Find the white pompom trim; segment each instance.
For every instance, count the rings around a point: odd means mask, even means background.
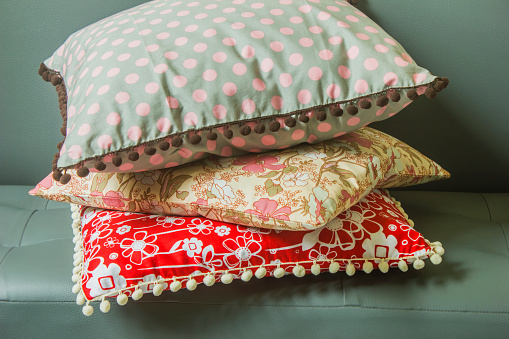
[[[418,255],[405,256],[394,258],[378,258],[320,259],[296,262],[284,262],[265,264],[261,266],[252,266],[221,271],[217,271],[187,276],[177,276],[154,281],[140,282],[136,285],[113,291],[109,293],[87,300],[81,288],[81,282],[84,253],[81,232],[81,219],[78,205],[71,204],[72,218],[73,216],[72,228],[77,231],[73,239],[75,243],[73,261],[74,265],[72,279],[75,284],[72,289],[73,293],[77,294],[76,303],[80,305],[85,305],[82,310],[84,315],[89,316],[93,314],[93,308],[89,303],[93,301],[101,301],[100,309],[104,314],[110,310],[110,303],[104,297],[116,297],[118,305],[124,305],[130,300],[124,292],[128,291],[132,292],[131,296],[132,300],[139,300],[143,295],[143,286],[154,284],[152,293],[157,296],[161,295],[164,291],[164,283],[169,282],[169,291],[176,292],[183,288],[182,282],[186,281],[184,286],[190,291],[196,290],[198,284],[194,278],[202,275],[204,285],[209,286],[215,285],[216,275],[221,275],[221,283],[230,284],[234,279],[234,274],[240,274],[241,281],[248,282],[254,276],[260,280],[269,274],[279,279],[288,273],[282,266],[294,265],[291,273],[297,277],[302,277],[308,272],[302,264],[312,264],[310,274],[319,275],[323,269],[319,263],[329,262],[328,271],[333,274],[339,272],[342,263],[345,268],[345,273],[349,276],[353,276],[357,272],[356,263],[367,274],[371,273],[374,268],[373,263],[378,263],[378,269],[384,273],[388,272],[392,262],[396,263],[401,271],[406,272],[409,264],[413,264],[413,268],[417,270],[422,269],[425,265],[423,259],[429,258],[432,263],[438,266],[442,261],[442,256],[445,252],[442,243],[437,241],[432,243],[425,239],[426,242],[431,249]],[[407,220],[412,228],[414,224],[407,216],[400,204],[392,196],[391,198]],[[268,273],[267,268],[276,268]]]

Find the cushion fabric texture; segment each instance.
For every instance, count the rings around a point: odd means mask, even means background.
[[[64,124],[60,131],[65,136],[54,159],[54,178],[66,184],[71,177],[64,169],[78,168],[77,175],[86,176],[90,170],[113,172],[150,170],[171,167],[196,160],[210,154],[225,156],[283,148],[300,143],[326,140],[394,115],[423,93],[432,98],[449,83],[447,79],[438,78],[416,64],[403,47],[364,14],[345,1],[261,0],[255,3],[248,1],[219,2],[173,1],[156,0],[129,9],[99,21],[72,34],[56,52],[42,64],[39,73],[57,87]]]
[[[302,144],[283,150],[273,151],[258,155],[246,155],[228,158],[214,157],[177,167],[167,169],[132,173],[91,173],[85,177],[74,176],[66,186],[54,180],[50,174],[29,193],[43,198],[115,210],[171,215],[194,216],[202,215],[210,219],[249,226],[277,229],[301,230],[317,228],[324,225],[368,194],[373,188],[398,187],[424,183],[449,177],[449,173],[436,163],[408,145],[384,133],[371,128],[365,127],[349,134],[315,144]]]
[[[359,269],[369,273],[375,268],[387,273],[390,267],[397,267],[406,272],[410,263],[416,270],[424,267],[424,259],[430,257],[433,264],[440,264],[444,251],[440,242],[431,243],[412,227],[404,211],[387,192],[375,189],[358,203],[320,229],[304,232],[268,230],[218,222],[203,218],[162,216],[105,210],[96,208],[73,205],[76,248],[73,280],[77,283],[73,291],[78,293],[78,304],[86,304],[83,309],[85,315],[92,315],[93,308],[88,301],[102,300],[100,308],[103,312],[108,312],[111,304],[103,298],[116,296],[119,304],[126,304],[129,295],[136,300],[151,292],[158,297],[164,290],[178,291],[183,285],[192,292],[200,282],[210,287],[216,282],[230,284],[235,278],[247,282],[254,276],[259,279],[268,276],[279,278],[292,273],[299,278],[309,274],[319,275],[322,271],[333,273],[344,271],[351,276]]]

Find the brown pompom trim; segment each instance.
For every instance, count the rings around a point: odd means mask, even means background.
[[[147,146],[144,148],[144,152],[146,155],[150,155],[150,156],[155,154],[157,150],[155,150],[157,149],[151,146]]]
[[[165,151],[169,149],[170,147],[170,143],[167,141],[165,140],[161,142],[158,145],[159,149],[163,151]]]
[[[211,129],[206,135],[207,139],[213,141],[217,140],[218,136],[216,132],[213,132]]]
[[[252,133],[261,134],[269,132],[276,132],[280,130],[282,124],[275,118],[284,118],[285,127],[294,128],[297,124],[297,119],[302,123],[309,123],[310,115],[318,121],[324,121],[328,118],[327,109],[332,117],[342,117],[345,109],[350,116],[358,115],[359,109],[368,110],[375,104],[379,107],[386,107],[390,101],[395,102],[401,101],[401,96],[398,90],[408,89],[407,96],[412,101],[418,99],[417,87],[426,86],[425,95],[432,100],[437,94],[448,86],[450,79],[437,77],[430,83],[417,86],[391,88],[365,96],[305,109],[275,116],[259,118],[206,127],[196,130],[190,130],[166,136],[162,138],[145,142],[144,154],[153,155],[157,153],[157,148],[152,145],[159,140],[158,149],[163,152],[172,148],[180,148],[184,143],[184,136],[190,144],[195,145],[208,140],[215,141],[218,137],[217,128],[223,127],[223,136],[227,139],[233,139],[234,133],[231,127],[236,125],[236,129],[241,136],[247,136]],[[53,84],[58,94],[59,106],[63,122],[60,130],[65,139],[67,128],[67,96],[65,84],[60,73],[49,69],[42,62],[38,72],[44,80]],[[83,163],[94,158],[83,159],[81,163],[61,168],[57,166],[59,155],[58,151],[53,158],[53,178],[63,184],[70,180],[70,175],[61,173],[63,169],[76,168],[78,176],[85,176],[89,174],[89,170]],[[108,153],[113,154],[112,163],[115,167],[121,167],[123,158],[118,153],[127,151],[127,158],[133,162],[139,160],[140,154],[132,147]],[[104,171],[107,167],[100,157],[95,157],[94,169]],[[64,141],[57,143],[57,148],[61,151]],[[253,129],[246,123],[257,122]]]
[[[254,128],[255,133],[259,134],[263,134],[264,133],[266,128],[264,124],[263,123],[259,121],[255,127]]]

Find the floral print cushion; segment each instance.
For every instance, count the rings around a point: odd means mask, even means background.
[[[85,178],[74,176],[69,184],[65,185],[53,180],[50,174],[29,193],[48,199],[117,210],[170,215],[193,216],[201,215],[210,219],[263,228],[297,230],[314,229],[322,226],[357,202],[374,188],[404,186],[446,178],[450,175],[437,164],[414,149],[389,135],[366,126],[357,131],[326,141],[314,144],[302,144],[289,148],[261,154],[235,157],[213,157],[182,166],[160,170],[131,173],[91,173]]]
[[[432,98],[447,85],[448,80],[437,77],[418,65],[399,43],[363,13],[345,1],[317,0],[198,1],[192,0],[161,1],[154,0],[112,15],[73,33],[41,66],[39,74],[56,86],[63,122],[61,132],[64,137],[54,158],[54,179],[67,183],[71,174],[86,176],[90,170],[121,173],[160,169],[194,161],[206,155],[232,156],[287,147],[301,143],[326,140],[373,122],[390,118],[423,94]],[[81,170],[75,172],[65,171],[76,167]]]
[[[182,288],[193,290],[201,283],[210,286],[217,282],[228,284],[237,278],[247,282],[252,278],[274,277],[279,278],[291,274],[301,277],[307,274],[335,273],[341,270],[352,276],[357,269],[370,273],[374,268],[386,273],[391,266],[406,271],[411,263],[416,270],[424,267],[424,259],[430,257],[434,264],[440,263],[443,249],[440,243],[431,243],[415,230],[402,209],[386,192],[375,189],[358,203],[332,220],[325,226],[312,231],[298,232],[254,228],[197,217],[163,216],[112,211],[95,208],[74,206],[76,237],[75,269],[73,279],[77,283],[73,291],[78,294],[78,304],[85,304],[83,311],[88,316],[94,311],[89,302],[102,300],[100,308],[105,313],[111,308],[105,297],[116,297],[119,304],[124,305],[130,297],[138,301],[145,293],[161,294],[165,290],[177,291]]]

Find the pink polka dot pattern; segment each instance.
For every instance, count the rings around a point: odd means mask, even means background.
[[[388,86],[394,86],[397,84],[398,80],[398,75],[393,72],[389,72],[385,74],[383,78],[384,83]]]
[[[264,135],[261,139],[262,144],[266,146],[274,145],[276,142],[276,140],[274,136],[272,135]]]
[[[294,53],[289,56],[289,63],[295,66],[296,66],[300,65],[303,61],[303,56],[299,53]]]
[[[150,157],[150,160],[149,160],[152,165],[157,165],[161,164],[164,160],[164,157],[160,154],[155,154]]]
[[[319,124],[317,128],[319,132],[325,133],[330,131],[332,127],[329,123],[327,123],[323,122]]]
[[[223,157],[229,157],[231,156],[233,152],[232,153],[232,148],[228,146],[224,146],[226,147],[223,147],[220,155]]]
[[[121,171],[129,171],[133,169],[134,165],[131,163],[126,163],[122,164],[119,168]]]
[[[413,74],[412,78],[413,78],[414,83],[418,83],[423,82],[426,78],[427,77],[426,74],[422,73],[415,73],[417,74]]]
[[[203,79],[207,81],[214,81],[217,77],[217,72],[215,70],[209,69],[211,70],[206,70],[203,74]]]
[[[81,147],[78,145],[72,145],[67,152],[68,156],[72,159],[79,159],[81,156],[83,152]]]
[[[396,64],[397,65],[403,67],[407,66],[409,63],[402,58],[400,57],[396,57],[394,60],[394,61]]]
[[[435,78],[417,65],[404,49],[375,23],[345,1],[245,0],[211,1],[189,0],[148,2],[91,25],[72,35],[45,64],[62,75],[67,93],[67,132],[58,165],[64,167],[83,162],[91,169],[96,155],[106,155],[107,171],[136,171],[174,166],[198,159],[208,153],[224,156],[236,155],[243,151],[260,152],[269,149],[283,149],[304,141],[315,142],[333,137],[395,114],[411,101],[405,94],[413,84],[421,95]],[[344,114],[338,117],[327,105],[338,104],[344,109],[351,103],[357,106],[364,97],[372,103],[372,108],[360,108],[357,115]],[[183,146],[168,153],[157,146],[163,139],[171,143],[175,135],[182,137]],[[389,97],[396,91],[402,96],[400,100],[381,107],[374,104],[380,94]],[[130,161],[122,149],[132,149],[133,144],[140,153],[138,161]],[[110,152],[117,152],[122,158],[122,166],[114,167]],[[277,132],[270,131],[269,123],[275,119],[281,125]],[[156,147],[157,153],[149,156],[142,151],[147,146]],[[252,133],[239,133],[239,124],[250,126]],[[326,114],[325,120],[318,121],[317,107]],[[265,132],[255,131],[258,121],[265,127]],[[233,137],[222,136],[226,129],[231,129]]]
[[[341,92],[341,90],[339,86],[335,84],[332,84],[327,87],[327,94],[330,98],[334,99],[338,98]]]
[[[360,94],[364,94],[368,90],[369,86],[366,80],[362,79],[360,79],[356,81],[354,87],[355,91]]]
[[[226,61],[227,57],[228,56],[224,53],[222,52],[218,52],[213,55],[213,59],[215,62],[222,63]]]
[[[258,91],[262,91],[266,89],[266,86],[264,82],[260,79],[257,78],[253,80],[252,84],[254,88]]]
[[[87,111],[87,114],[92,115],[92,114],[96,114],[100,109],[100,105],[97,103],[95,103],[91,105]],[[121,102],[119,102],[119,103],[123,103]],[[118,103],[118,99],[117,101]]]
[[[280,75],[279,79],[281,86],[285,87],[285,88],[290,86],[292,84],[293,80],[292,76],[291,75],[287,73],[284,73]]]
[[[341,37],[337,36],[333,36],[328,39],[328,42],[332,45],[337,45],[341,43],[342,43],[343,39]]]
[[[349,59],[353,60],[358,57],[359,52],[359,48],[357,46],[353,46],[348,50],[347,54]]]
[[[288,35],[292,35],[294,32],[295,31],[291,28],[288,27],[284,27],[280,29],[281,34]]]
[[[187,69],[191,69],[195,67],[198,63],[196,59],[194,59],[190,58],[183,61],[183,67]]]
[[[97,140],[99,147],[101,147],[103,149],[109,149],[111,146],[113,142],[112,137],[108,135],[101,135]]]
[[[175,109],[179,107],[179,103],[177,99],[173,97],[169,96],[166,99],[166,103],[171,109]]]
[[[270,43],[270,47],[273,51],[278,52],[279,52],[283,51],[284,47],[284,44],[278,41],[274,41]]]
[[[241,53],[244,58],[248,59],[254,57],[255,53],[255,51],[254,47],[248,45],[243,48]]]
[[[145,85],[145,92],[149,94],[153,94],[157,92],[159,89],[159,84],[158,84],[155,82],[151,82]]]
[[[240,137],[234,137],[231,142],[233,146],[241,148],[241,147],[245,146],[246,143],[244,139]]]
[[[140,127],[138,126],[133,126],[128,129],[127,134],[128,138],[133,141],[136,141],[140,139],[142,135],[142,131]]]
[[[300,90],[297,95],[298,101],[302,104],[308,104],[311,100],[311,94],[309,90]]]
[[[303,21],[302,17],[296,16],[289,18],[289,21],[294,24],[299,24],[303,22]]]
[[[317,26],[311,26],[309,29],[310,32],[315,34],[319,34],[323,32],[323,29],[321,27]]]
[[[319,52],[319,57],[324,60],[331,60],[333,58],[333,54],[330,50],[326,49],[324,49]]]
[[[169,131],[171,127],[171,121],[167,118],[161,118],[157,120],[156,126],[158,130],[164,133]]]
[[[364,62],[364,66],[366,70],[371,71],[373,71],[377,69],[379,64],[377,60],[378,59],[372,58],[367,58]]]
[[[194,126],[196,125],[198,121],[198,117],[197,117],[196,113],[192,112],[188,112],[184,117],[184,123],[188,124],[186,125],[190,125]]]
[[[114,112],[113,112],[109,114],[108,115],[106,119],[106,120],[108,124],[113,126],[118,125],[121,121],[121,117],[118,113]]]
[[[178,75],[173,78],[173,84],[177,87],[184,87],[187,83],[187,78],[183,76],[179,75]]]
[[[239,76],[243,75],[247,72],[247,68],[245,64],[241,63],[237,63],[235,64],[234,64],[232,69],[234,74],[238,75]]]
[[[237,90],[237,86],[233,83],[231,82],[229,82],[223,85],[223,90],[224,94],[228,96],[232,96],[236,94]]]
[[[193,154],[194,153],[190,150],[185,148],[181,148],[178,152],[181,157],[186,158],[190,158]]]
[[[283,106],[283,100],[279,95],[278,97],[277,95],[272,97],[271,102],[272,107],[277,110],[281,110]]]
[[[90,132],[91,128],[90,124],[82,124],[78,130],[77,134],[81,136],[87,135]]]
[[[261,64],[261,70],[264,72],[270,72],[272,69],[274,64],[271,58],[264,58]]]
[[[194,100],[197,102],[201,103],[205,101],[207,98],[207,93],[206,91],[201,89],[198,89],[194,91],[192,95]]]
[[[242,102],[242,111],[247,114],[251,114],[255,111],[256,107],[256,105],[254,101],[250,99],[247,99]]]
[[[322,70],[318,67],[313,67],[309,69],[308,74],[309,78],[312,80],[317,81],[321,79],[323,74]]]
[[[147,116],[150,112],[150,105],[149,105],[146,103],[141,103],[136,106],[136,113],[141,116]]]
[[[351,72],[348,68],[347,66],[341,65],[340,67],[339,65],[338,71],[339,75],[344,79],[346,79],[350,78],[351,74]]]
[[[387,46],[380,44],[376,44],[378,45],[375,45],[376,52],[377,51],[381,53],[386,53],[390,50],[389,49]]]
[[[226,107],[222,105],[218,104],[219,105],[215,105],[213,109],[213,114],[218,120],[223,119],[226,117],[227,111]]]
[[[292,139],[294,140],[298,140],[302,139],[305,135],[306,133],[301,129],[297,129],[292,132]]]
[[[360,118],[356,117],[352,117],[348,119],[347,124],[349,126],[355,126],[359,124],[360,122]]]
[[[304,47],[311,47],[314,43],[312,39],[308,38],[301,38],[299,41],[300,45],[302,45]]]

